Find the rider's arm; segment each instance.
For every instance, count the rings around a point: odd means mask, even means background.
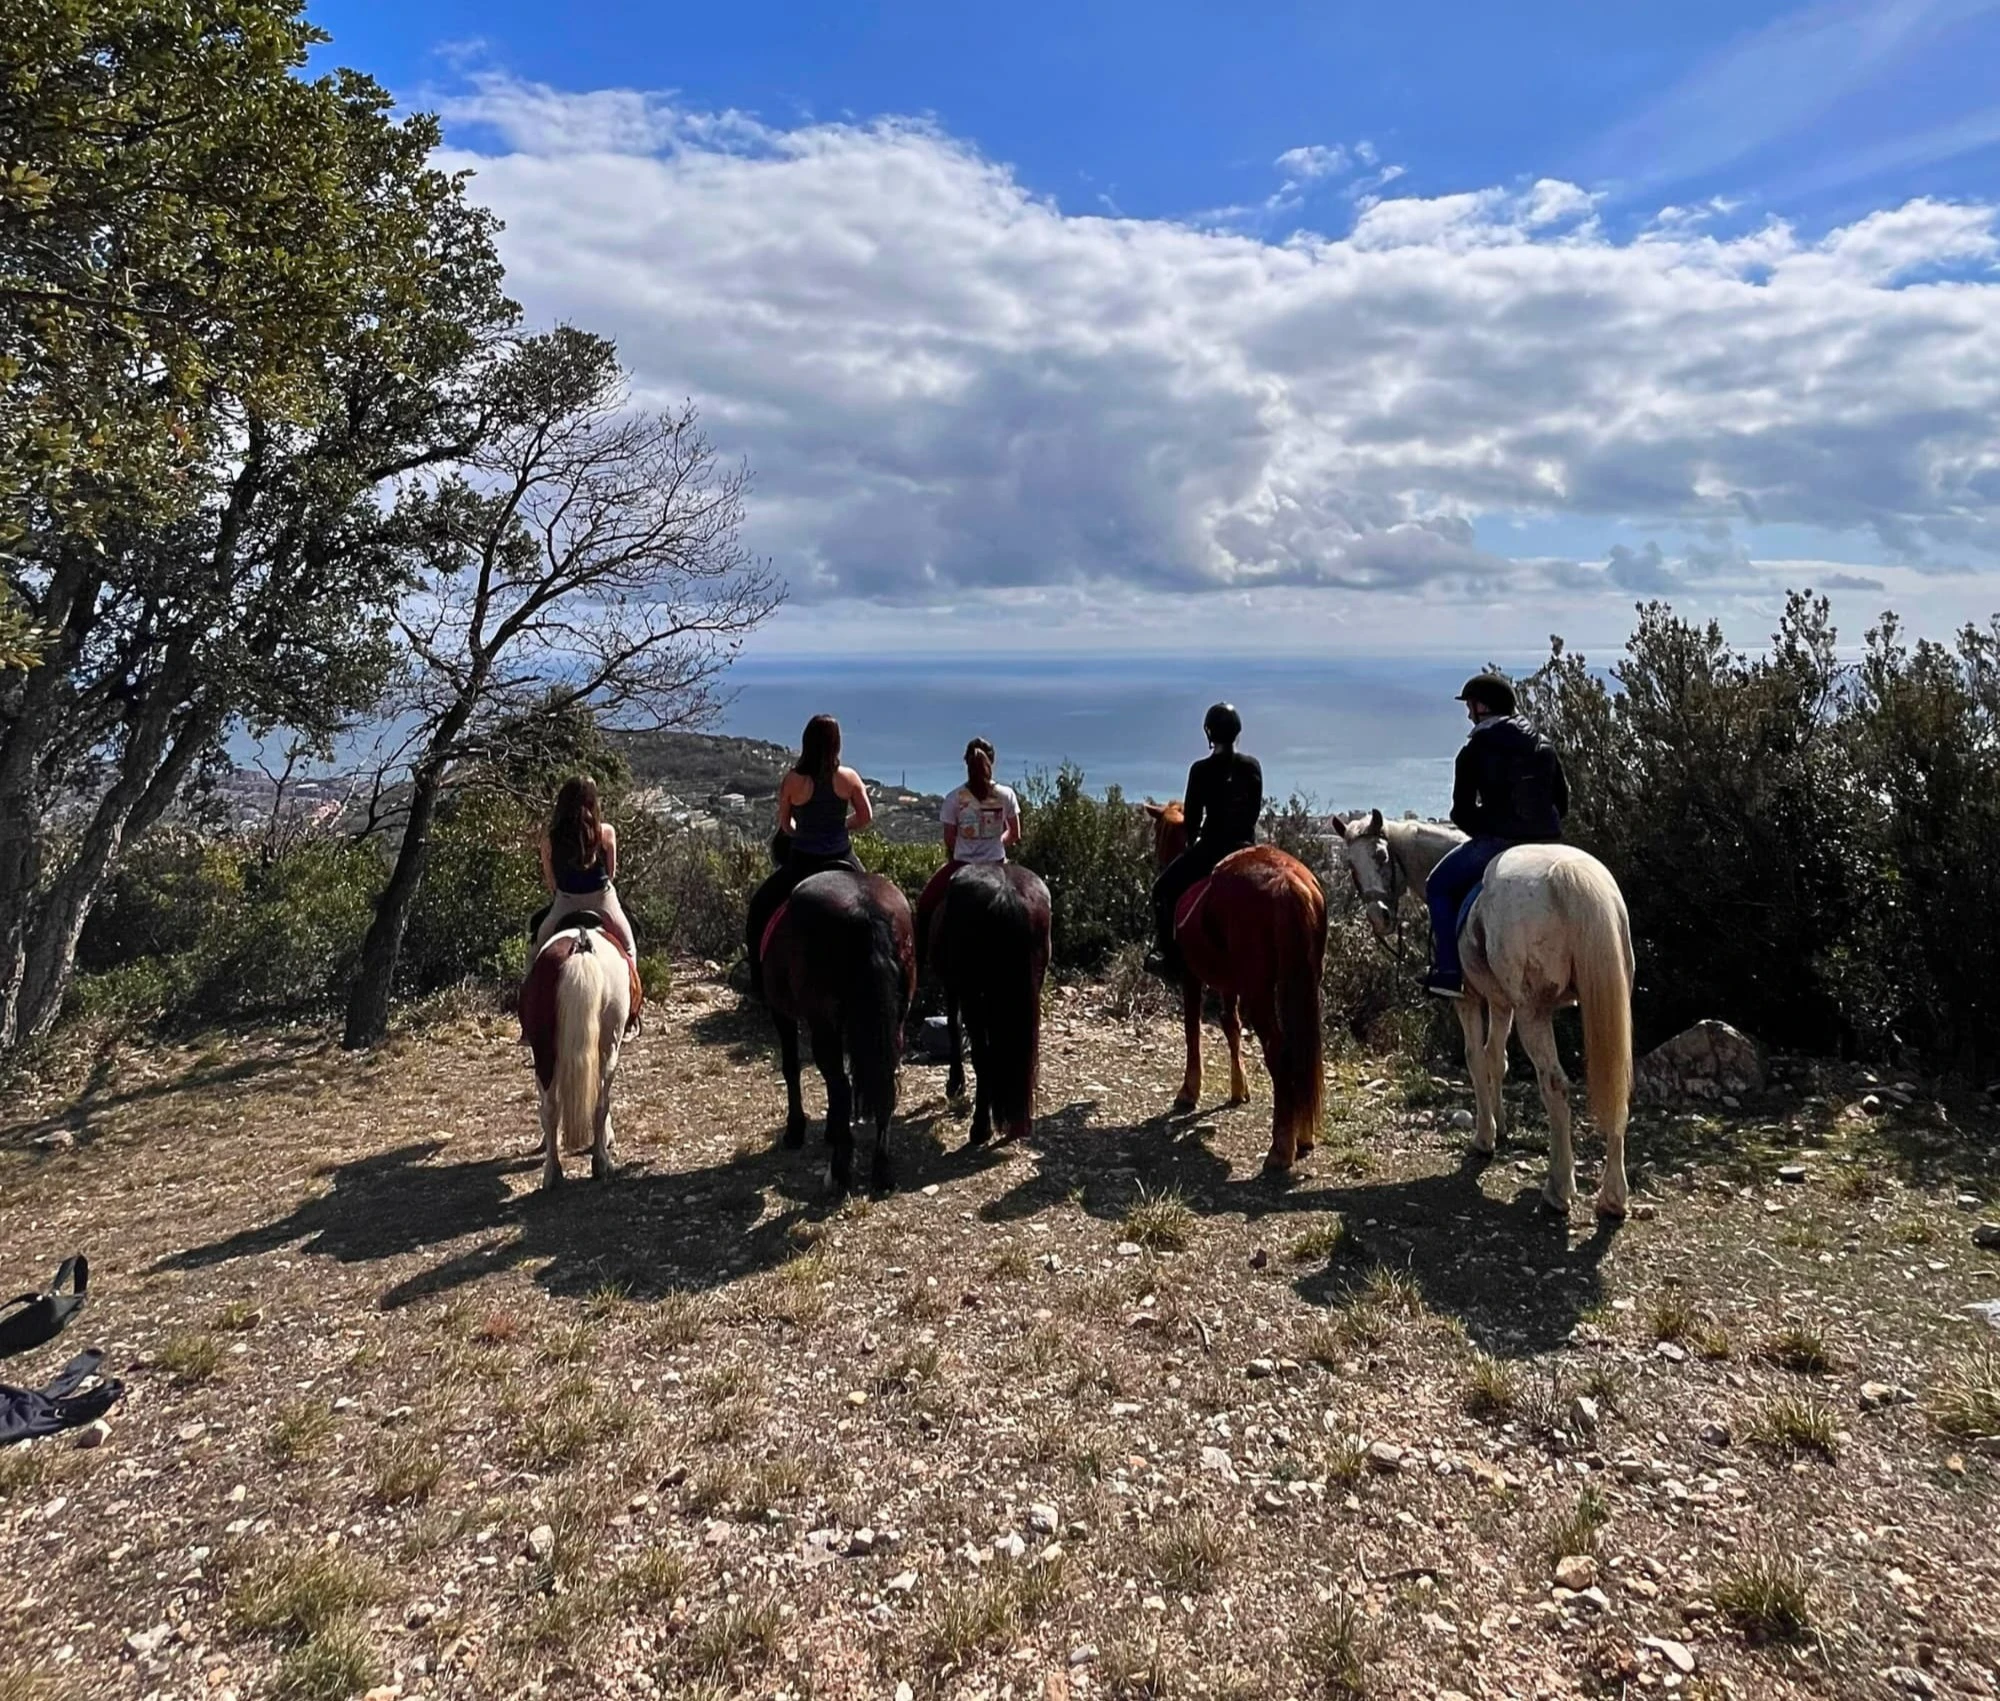
[[[1480,802],[1478,794],[1478,763],[1472,743],[1468,741],[1460,750],[1455,762],[1453,798],[1449,818],[1453,824],[1470,836],[1477,836],[1480,822]]]
[[[948,861],[954,859],[958,831],[956,817],[956,793],[947,794],[941,806],[940,817],[943,841]]]
[[[615,882],[618,858],[616,829],[607,822],[600,824],[599,832],[601,852],[606,880]]]
[[[1551,746],[1550,759],[1552,770],[1552,796],[1558,820],[1566,818],[1570,805],[1570,796],[1564,767],[1559,754]]]
[[[1021,837],[1021,820],[1018,802],[1011,790],[1003,790],[1001,794],[1006,814],[1006,823],[1002,839],[1003,851],[1019,844]]]
[[[1251,839],[1255,839],[1263,811],[1263,781],[1260,764],[1253,758],[1246,758],[1251,776],[1250,796],[1251,800],[1246,827]]]
[[[787,834],[791,832],[792,788],[795,775],[789,771],[783,777],[777,794],[775,808],[775,825],[778,832]]]
[[[849,833],[864,831],[873,820],[873,808],[865,784],[856,771],[843,767],[838,770],[835,788],[848,798],[853,807],[846,824]]]
[[[1190,767],[1184,793],[1183,805],[1184,821],[1188,841],[1191,845],[1199,836],[1207,811],[1207,802],[1205,798],[1201,765],[1197,763]]]
[[[545,834],[541,837],[539,845],[541,875],[545,890],[553,894],[556,889],[552,861],[552,849],[549,837]]]

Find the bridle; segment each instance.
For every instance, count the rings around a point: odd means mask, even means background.
[[[1399,967],[1406,962],[1404,905],[1400,902],[1408,884],[1399,859],[1385,837],[1383,841],[1387,855],[1388,868],[1385,895],[1377,898],[1363,885],[1360,873],[1351,857],[1343,855],[1356,894],[1365,906],[1382,902],[1394,918],[1394,949],[1372,924],[1368,932],[1378,948],[1392,955]]]

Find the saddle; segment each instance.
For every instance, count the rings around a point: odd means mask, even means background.
[[[600,910],[578,910],[563,917],[562,932],[573,928],[600,933],[617,949],[627,964],[629,981],[629,1011],[626,1032],[628,1036],[637,1032],[642,1025],[643,987],[632,943]],[[541,917],[537,916],[534,926],[538,931]]]
[[[1189,929],[1207,895],[1214,876],[1210,874],[1196,881],[1182,896],[1176,904],[1174,915],[1174,931],[1177,938]]]

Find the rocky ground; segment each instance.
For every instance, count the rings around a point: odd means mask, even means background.
[[[1937,1104],[1924,1086],[1792,1071],[1780,1091],[1702,1116],[1644,1111],[1633,1130],[1634,1220],[1615,1230],[1540,1214],[1540,1110],[1490,1166],[1464,1161],[1461,1081],[1374,1059],[1334,1065],[1327,1142],[1288,1186],[1261,1177],[1269,1101],[1168,1119],[1179,1037],[1162,1014],[1113,1015],[1090,987],[1053,998],[1041,1121],[1026,1146],[973,1154],[929,1064],[906,1067],[894,1197],[828,1209],[817,1154],[775,1149],[783,1097],[762,1031],[724,985],[691,973],[629,1051],[615,1091],[625,1173],[538,1196],[528,1066],[501,1015],[439,1008],[368,1058],[307,1027],[171,1048],[67,1040],[12,1086],[0,1150],[0,1241],[7,1292],[35,1285],[71,1249],[92,1253],[95,1297],[64,1340],[5,1366],[21,1382],[96,1344],[130,1389],[105,1431],[0,1452],[0,1696],[970,1696],[1849,1696],[2000,1695],[2000,1334],[1967,1306],[2000,1297],[2000,1254],[1975,1242],[2000,1209],[2000,1137],[1982,1104]]]

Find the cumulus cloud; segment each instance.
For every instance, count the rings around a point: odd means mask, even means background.
[[[1989,564],[2000,549],[2000,308],[1994,209],[1915,200],[1809,241],[1779,222],[1727,235],[1722,208],[1670,212],[1629,240],[1607,235],[1585,190],[1561,181],[1364,202],[1345,235],[1296,234],[1281,242],[1179,222],[1073,215],[1024,187],[1008,168],[923,122],[782,126],[628,90],[570,95],[488,74],[442,106],[475,193],[503,215],[510,282],[538,319],[568,318],[615,335],[645,402],[695,398],[718,441],[754,466],[753,539],[790,578],[796,599],[911,601],[1046,592],[1195,595],[1300,587],[1341,601],[1751,584],[1761,572],[1742,545],[1711,562],[1716,531],[1776,524],[1866,536],[1878,553],[1916,564]],[[1574,560],[1512,559],[1480,541],[1521,516],[1604,528]],[[1694,537],[1669,548],[1607,543],[1630,524]],[[1342,150],[1299,148],[1277,163],[1301,176]]]

